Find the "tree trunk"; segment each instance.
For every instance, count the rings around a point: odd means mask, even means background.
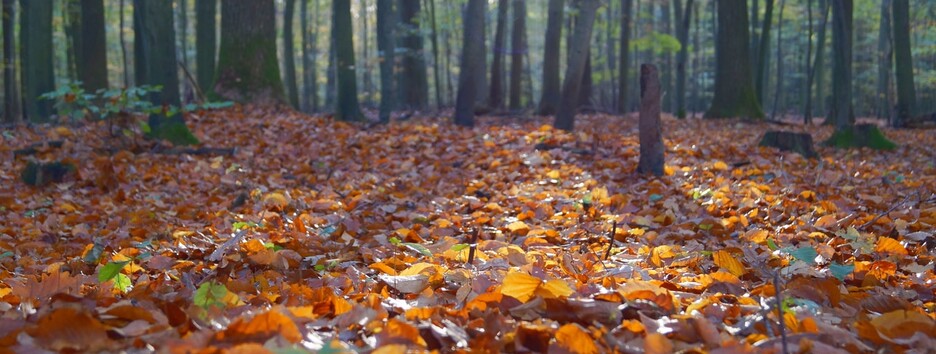
[[[769,54],[770,34],[772,22],[772,16],[775,0],[766,0],[765,14],[762,23],[762,27],[759,40],[757,45],[758,53],[756,64],[755,81],[755,86],[757,98],[761,104],[765,103],[766,93],[765,93],[767,77],[767,69],[769,66]]]
[[[618,70],[619,72],[618,104],[617,111],[620,115],[630,111],[629,102],[629,87],[630,45],[632,14],[633,7],[632,0],[622,0],[621,35],[620,41]]]
[[[481,36],[481,44],[479,55],[482,59],[480,65],[480,73],[478,78],[479,82],[475,86],[478,91],[476,95],[476,108],[483,108],[494,107],[488,102],[489,98],[490,83],[488,80],[488,44],[487,40],[488,36],[487,20],[485,20],[485,24]],[[488,11],[488,2],[486,1],[482,4],[483,10],[483,14],[487,17]],[[456,32],[453,38],[459,38],[459,33]],[[445,3],[451,6],[452,1],[445,1]],[[460,28],[456,26],[452,29],[456,31]],[[463,39],[464,35],[462,32],[461,36]]]
[[[188,36],[188,18],[187,13],[188,9],[186,0],[178,0],[178,4],[176,10],[178,10],[179,22],[179,41],[178,39],[180,53],[177,60],[184,66],[187,67],[187,62],[188,48],[187,44]]]
[[[308,42],[304,47],[304,87],[305,91],[303,95],[308,105],[306,113],[317,112],[320,108],[318,81],[318,67],[317,63],[318,51],[318,28],[321,11],[320,5],[318,0],[313,0],[314,7],[312,8],[313,13],[311,21],[311,25],[303,25],[303,32],[306,33]],[[304,3],[309,0],[303,0]]]
[[[778,17],[777,36],[776,43],[777,41],[777,66],[776,89],[774,95],[773,106],[771,116],[771,120],[776,120],[776,114],[781,104],[782,92],[782,84],[784,75],[783,71],[782,52],[783,45],[782,42],[783,14],[786,0],[781,0]]]
[[[119,5],[118,10],[119,16],[118,27],[121,56],[123,68],[123,76],[124,88],[132,86],[131,77],[131,72],[130,68],[131,66],[128,54],[126,41],[124,33],[125,33],[125,0],[119,0]]]
[[[4,76],[3,80],[4,84],[4,121],[7,123],[13,123],[21,120],[21,115],[18,98],[19,94],[16,83],[16,76],[14,52],[15,45],[14,30],[15,13],[14,9],[15,5],[14,0],[3,0],[2,17],[3,41],[3,48]]]
[[[221,37],[218,64],[218,72],[214,89],[215,93],[225,99],[245,103],[270,104],[284,104],[286,100],[277,58],[274,1],[270,0],[224,0],[222,4]]]
[[[827,112],[827,104],[829,103],[826,96],[824,83],[826,64],[825,54],[826,50],[828,21],[831,11],[831,0],[820,0],[821,3],[824,3],[823,9],[823,20],[817,35],[816,56],[813,66],[814,73],[813,78],[816,88],[816,106],[819,112]],[[826,121],[830,122],[833,118],[826,116]]]
[[[679,118],[685,118],[686,114],[686,82],[687,76],[686,69],[688,58],[688,50],[689,28],[691,23],[691,19],[693,0],[686,0],[684,5],[680,6],[680,1],[676,1],[674,5],[679,15],[677,19],[677,35],[678,39],[681,44],[680,50],[677,56],[676,102],[676,116]]]
[[[705,114],[705,118],[730,118],[734,117],[763,118],[763,114],[754,89],[750,63],[747,14],[745,1],[739,0],[732,1],[722,1],[717,4],[717,23],[718,29],[716,41],[716,67],[714,96],[710,108]]]
[[[661,92],[665,92],[665,96],[661,100],[662,109],[667,112],[673,112],[673,95],[673,57],[670,51],[666,51],[662,56],[659,61],[662,67],[661,80]],[[672,26],[670,1],[665,1],[660,4],[661,16],[661,28],[659,32],[669,35],[673,35]]]
[[[81,73],[78,72],[83,70],[83,66],[80,62],[83,51],[82,41],[83,39],[81,27],[81,1],[67,1],[62,3],[61,15],[64,23],[64,31],[66,39],[65,44],[65,77],[70,81],[80,81]],[[55,11],[53,8],[53,17],[59,16]],[[54,22],[52,26],[57,26]],[[56,32],[55,27],[52,32]]]
[[[394,63],[395,59],[394,32],[395,23],[393,13],[393,0],[377,0],[377,40],[380,69],[380,78],[381,82],[380,95],[379,120],[383,123],[389,123],[391,113],[395,106],[395,100],[396,96],[394,88]]]
[[[915,103],[915,92],[912,61],[909,24],[910,22],[908,0],[893,0],[893,26],[896,72],[897,98],[897,107],[895,121],[895,126],[902,127],[912,123]]]
[[[542,79],[542,96],[537,110],[537,114],[544,115],[551,115],[555,113],[560,94],[560,57],[563,15],[564,15],[564,0],[549,0],[548,7],[548,14],[544,45],[544,53]]]
[[[562,94],[554,124],[556,128],[568,131],[573,131],[575,115],[578,109],[580,100],[579,93],[582,83],[591,43],[591,35],[596,12],[601,3],[601,0],[578,0],[578,16],[574,30],[572,45],[569,49],[571,53],[564,80]]]
[[[578,110],[587,107],[591,107],[591,100],[593,92],[592,67],[592,57],[590,47],[586,55],[584,71],[582,75],[582,83],[579,89]],[[578,25],[578,21],[576,21],[576,26]]]
[[[158,106],[179,106],[180,99],[176,45],[176,36],[173,21],[172,1],[134,0],[134,16],[139,34],[140,43],[136,45],[135,57],[138,61],[137,70],[138,84],[145,85],[162,86],[162,91],[150,93],[149,101]],[[198,144],[198,139],[194,137],[187,127],[181,114],[166,116],[159,114],[152,114],[149,119],[150,135],[154,137],[167,140],[178,145]]]
[[[336,44],[334,41],[335,35],[330,33],[329,40],[329,49],[326,76],[325,103],[326,110],[334,111],[337,88],[336,87],[336,73],[337,69],[336,64]]]
[[[426,0],[429,10],[429,16],[431,24],[431,32],[430,37],[432,46],[433,62],[433,77],[435,90],[436,104],[437,109],[441,109],[443,106],[443,94],[441,81],[442,73],[440,67],[440,60],[438,34],[438,28],[436,19],[435,2],[434,0]]]
[[[423,39],[420,31],[419,16],[421,10],[420,1],[416,0],[399,0],[399,10],[401,30],[401,45],[405,50],[402,60],[401,74],[399,78],[401,101],[403,108],[411,110],[425,110],[428,105],[428,89],[427,72],[424,54]]]
[[[333,0],[332,27],[333,42],[336,46],[336,74],[337,86],[335,116],[338,120],[349,121],[360,121],[364,119],[359,106],[357,95],[354,48],[352,34],[352,25],[350,0]]]
[[[458,81],[458,89],[454,119],[456,125],[468,127],[474,126],[474,105],[477,99],[478,90],[476,86],[484,74],[481,63],[485,58],[474,54],[479,52],[483,45],[484,27],[484,0],[468,0],[467,8],[464,18],[464,32],[463,48],[461,56],[461,69]]]
[[[504,60],[506,36],[506,28],[508,9],[509,4],[507,0],[498,0],[498,11],[493,50],[493,57],[491,67],[489,101],[490,108],[495,110],[503,107],[504,91]]]
[[[217,36],[216,32],[217,28],[216,22],[217,0],[196,0],[196,71],[198,84],[203,91],[208,90],[212,87],[215,74],[215,64],[217,49]]]
[[[105,24],[103,0],[81,0],[81,29],[82,45],[80,49],[78,62],[81,63],[82,68],[78,70],[79,80],[83,82],[85,90],[92,92],[108,87]]]
[[[299,98],[296,69],[295,59],[294,36],[295,0],[286,0],[283,16],[283,51],[284,79],[286,86],[287,97],[290,105],[298,110],[299,107]]]
[[[693,118],[696,112],[700,111],[702,106],[699,93],[701,84],[700,83],[700,74],[703,70],[703,59],[701,53],[701,36],[702,28],[700,4],[696,3],[692,10],[695,14],[695,30],[693,34],[693,47],[694,51],[693,58],[693,67],[692,74],[693,78],[692,83],[692,106]]]
[[[852,53],[853,33],[852,29],[853,7],[853,0],[832,0],[833,30],[833,102],[834,120],[836,131],[843,131],[850,130],[854,123],[853,116],[852,93]]]
[[[811,125],[813,112],[812,104],[813,100],[812,90],[813,84],[818,74],[821,75],[820,66],[822,63],[826,30],[829,10],[829,1],[820,1],[823,3],[822,12],[822,20],[817,40],[815,59],[810,68],[807,79],[807,84],[806,105],[804,111],[804,122]],[[820,103],[823,98],[821,97],[821,86],[817,84],[817,92],[820,93],[819,97]]]
[[[523,62],[524,53],[526,50],[523,39],[525,28],[525,21],[526,13],[525,0],[513,0],[513,23],[511,43],[511,59],[509,105],[510,110],[517,111],[521,109]]]
[[[358,67],[361,68],[362,84],[364,103],[367,106],[372,106],[373,99],[372,80],[370,64],[370,54],[368,21],[367,16],[368,13],[366,0],[360,0],[359,7],[358,18],[360,19],[361,57]]]
[[[880,9],[881,13],[879,26],[878,49],[878,73],[877,88],[878,102],[876,115],[878,118],[885,119],[892,123],[893,118],[891,114],[892,109],[891,82],[893,63],[893,50],[891,30],[892,26],[891,22],[892,16],[892,0],[882,0]]]
[[[52,27],[52,12],[53,4],[52,0],[20,0],[20,7],[22,12],[20,32],[21,36],[21,59],[24,109],[24,116],[32,122],[48,122],[53,112],[52,101],[38,98],[42,94],[55,90],[53,58]]]
[[[641,98],[639,118],[639,130],[640,152],[637,172],[643,174],[651,174],[658,177],[664,174],[664,151],[665,147],[662,140],[661,113],[661,90],[658,71],[653,64],[642,64],[641,69],[640,81],[641,85]]]

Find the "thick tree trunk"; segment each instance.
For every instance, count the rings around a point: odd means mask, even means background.
[[[395,59],[394,32],[395,22],[393,14],[393,0],[377,0],[377,36],[378,54],[380,58],[380,78],[381,82],[380,95],[379,120],[383,123],[389,123],[391,113],[395,106],[395,100],[396,96],[394,88],[394,63]]]
[[[766,0],[765,14],[762,23],[762,28],[760,34],[760,38],[757,43],[758,54],[755,64],[755,88],[758,101],[763,105],[766,101],[766,95],[765,91],[767,84],[767,70],[770,61],[769,54],[770,34],[772,23],[772,17],[775,0]]]
[[[162,86],[162,91],[150,93],[150,101],[159,106],[179,106],[180,99],[176,45],[176,36],[173,21],[172,1],[134,0],[134,16],[139,32],[138,37],[141,41],[136,46],[135,57],[138,61],[137,70],[138,84],[145,85]],[[166,117],[160,114],[154,114],[149,117],[150,134],[154,137],[167,140],[177,145],[198,144],[198,139],[194,137],[185,124],[181,113]]]
[[[523,68],[523,59],[526,49],[524,45],[524,40],[526,9],[525,0],[513,0],[513,23],[511,43],[511,59],[509,105],[510,110],[517,111],[521,109],[522,86]]]
[[[218,72],[214,89],[215,93],[225,99],[245,103],[272,104],[281,104],[286,103],[285,95],[277,58],[274,1],[270,0],[224,0],[222,4],[221,37],[218,64]]]
[[[680,50],[677,56],[676,102],[676,116],[680,118],[685,118],[686,114],[686,85],[687,73],[688,51],[689,27],[691,23],[691,19],[693,0],[686,0],[683,6],[679,5],[681,1],[677,1],[674,5],[679,15],[677,19],[677,37],[681,44]]]
[[[52,0],[20,0],[20,7],[22,11],[20,32],[21,36],[21,58],[24,110],[25,117],[33,122],[47,122],[54,111],[52,101],[38,98],[41,94],[55,90],[52,41],[52,12],[53,4]]]
[[[284,78],[288,100],[291,106],[297,109],[299,108],[299,96],[297,80],[295,57],[294,34],[295,0],[286,0],[283,16],[283,52]]]
[[[662,138],[661,107],[661,88],[657,68],[651,64],[642,64],[641,69],[640,81],[641,85],[641,99],[639,117],[639,130],[640,154],[637,172],[643,174],[652,174],[659,177],[664,173],[664,146]]]
[[[105,24],[103,0],[81,0],[81,29],[82,45],[77,62],[81,63],[82,68],[78,70],[79,80],[83,82],[85,89],[92,92],[108,87]]]
[[[354,47],[352,35],[352,24],[350,0],[334,0],[332,9],[333,13],[332,28],[333,42],[336,46],[336,74],[337,86],[335,116],[338,120],[351,121],[360,121],[364,119],[360,109],[357,94]]]
[[[909,0],[893,0],[893,9],[894,41],[896,72],[897,98],[897,107],[895,121],[895,125],[901,127],[905,126],[909,123],[912,123],[915,106],[915,92],[909,28],[910,19],[909,14]]]
[[[570,48],[570,59],[566,69],[561,98],[554,124],[556,128],[568,131],[573,130],[575,115],[579,107],[580,99],[580,92],[591,43],[591,35],[597,9],[601,5],[601,0],[578,0],[578,7],[579,11]]]
[[[493,56],[491,67],[489,94],[489,98],[488,102],[491,109],[497,109],[502,108],[504,96],[504,55],[506,51],[506,29],[507,17],[509,6],[508,0],[498,0],[498,11],[494,42],[492,50]]]
[[[479,52],[483,45],[484,27],[484,0],[468,0],[467,9],[464,18],[464,32],[463,48],[461,56],[461,71],[459,77],[458,90],[454,118],[455,125],[470,127],[474,126],[474,105],[477,99],[478,90],[476,86],[484,74],[481,64],[484,58],[474,54]]]
[[[705,114],[705,118],[730,118],[734,117],[763,118],[763,114],[754,89],[750,63],[747,15],[745,1],[741,0],[730,0],[717,3],[717,23],[718,29],[716,42],[716,70],[714,95],[710,108]]]
[[[837,131],[849,131],[854,124],[852,97],[852,74],[853,12],[853,0],[832,0],[833,30],[833,99],[834,123]]]
[[[886,119],[893,124],[892,110],[891,84],[894,51],[893,50],[891,30],[892,26],[891,22],[892,16],[892,0],[882,0],[880,8],[881,12],[879,27],[878,48],[878,72],[877,89],[878,101],[876,114],[878,118]]]
[[[416,0],[400,0],[398,5],[401,34],[401,47],[405,49],[402,60],[401,74],[399,78],[401,101],[403,108],[411,110],[425,110],[428,105],[428,89],[427,72],[424,51],[423,39],[420,31],[419,16],[421,10],[420,1]]]
[[[217,4],[217,0],[196,0],[196,71],[198,84],[202,90],[209,90],[212,86],[215,74],[215,63],[217,52],[217,36],[216,32],[217,28],[216,20]]]
[[[560,56],[562,32],[562,26],[564,11],[564,0],[549,0],[548,7],[548,12],[547,25],[545,37],[542,79],[542,96],[537,111],[539,115],[550,115],[555,113],[560,94]]]
[[[19,104],[19,91],[17,88],[14,51],[15,44],[14,31],[14,25],[15,15],[14,10],[15,4],[15,0],[3,0],[2,7],[3,52],[3,59],[4,67],[3,71],[4,93],[4,121],[8,123],[16,122],[21,120],[21,114]]]

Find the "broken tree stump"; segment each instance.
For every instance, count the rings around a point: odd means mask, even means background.
[[[804,157],[809,158],[814,158],[819,157],[813,147],[813,141],[811,135],[807,133],[799,133],[784,131],[769,131],[764,134],[758,146],[772,147],[784,151],[790,151],[798,153]]]
[[[58,161],[52,162],[43,162],[29,161],[26,166],[21,172],[20,176],[22,181],[28,185],[38,187],[53,183],[60,183],[65,181],[66,177],[76,171],[77,167],[74,163]]]
[[[895,143],[889,140],[878,127],[877,125],[865,123],[855,125],[842,130],[837,130],[829,139],[824,142],[825,145],[840,148],[866,147],[877,150],[891,150],[897,147]]]
[[[640,80],[641,97],[639,117],[639,130],[640,154],[637,172],[643,174],[652,174],[656,176],[662,176],[664,172],[664,146],[662,138],[661,115],[661,90],[658,70],[653,64],[642,64]]]

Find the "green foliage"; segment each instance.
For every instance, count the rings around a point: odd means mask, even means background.
[[[837,263],[833,262],[833,263],[829,265],[829,269],[833,276],[843,281],[845,277],[853,272],[855,267],[854,265],[844,265]]]
[[[213,306],[223,308],[226,306],[224,299],[228,292],[228,290],[225,285],[215,281],[208,281],[199,286],[194,295],[193,301],[195,305],[203,308],[207,308]]]
[[[651,32],[644,36],[631,41],[631,49],[638,51],[651,51],[654,55],[673,54],[678,53],[682,46],[678,39],[671,35],[658,32]]]
[[[121,261],[119,262],[109,262],[99,271],[98,278],[99,282],[104,283],[108,281],[113,281],[114,286],[122,292],[127,292],[132,285],[132,282],[128,276],[120,272],[130,261]]]
[[[886,137],[876,126],[870,125],[854,126],[848,129],[836,131],[829,139],[824,142],[824,145],[839,148],[843,148],[866,147],[877,150],[893,150],[898,146]]]

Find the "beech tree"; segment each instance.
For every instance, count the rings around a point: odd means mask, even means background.
[[[467,8],[464,15],[463,48],[461,56],[461,70],[458,80],[458,88],[454,118],[454,124],[461,126],[470,127],[474,126],[474,107],[478,92],[477,85],[484,74],[482,66],[483,57],[476,55],[483,46],[484,20],[484,0],[468,0]]]
[[[902,127],[912,123],[916,98],[910,41],[909,18],[909,0],[893,0],[893,35],[895,56],[897,95],[897,104],[895,126]]]
[[[400,38],[401,48],[405,49],[402,55],[400,74],[398,79],[399,91],[403,108],[413,110],[425,110],[428,105],[428,91],[427,68],[424,55],[423,40],[420,31],[419,15],[421,10],[420,0],[399,0],[398,10],[400,25]]]
[[[557,114],[554,121],[554,126],[559,129],[570,131],[574,129],[574,118],[579,106],[580,98],[580,92],[591,43],[591,35],[597,9],[601,5],[601,0],[577,0],[578,16],[574,28],[570,50],[569,61],[567,67]]]
[[[283,16],[283,50],[284,80],[286,85],[288,102],[294,107],[298,109],[299,105],[299,96],[296,72],[294,37],[293,31],[295,14],[296,0],[286,0]]]
[[[217,5],[217,0],[196,0],[196,72],[198,84],[202,90],[207,90],[211,88],[214,78],[216,68],[215,63],[217,52],[217,37],[216,33],[217,27],[216,21]]]
[[[22,11],[20,33],[24,110],[25,117],[33,122],[47,122],[53,113],[53,101],[40,99],[39,95],[55,90],[53,60],[52,26],[53,0],[20,0],[20,7]]]
[[[381,99],[379,109],[379,118],[380,122],[385,123],[389,122],[391,113],[396,103],[396,96],[394,88],[394,75],[395,47],[393,39],[394,35],[393,0],[377,0],[377,35],[378,55],[380,58],[380,93]]]
[[[716,66],[714,96],[710,106],[704,117],[709,118],[731,118],[735,117],[760,118],[764,116],[755,93],[750,60],[748,20],[745,0],[726,0],[717,2]]]
[[[105,17],[103,0],[81,0],[80,13],[82,45],[77,53],[79,66],[77,66],[78,80],[82,82],[85,89],[92,92],[108,87],[106,38],[105,27]]]
[[[223,0],[222,4],[221,29],[221,38],[214,91],[217,95],[224,99],[245,103],[274,104],[284,104],[286,100],[277,57],[274,0]]]
[[[363,115],[360,110],[357,93],[354,46],[353,44],[351,11],[350,0],[332,0],[332,15],[332,40],[335,45],[336,83],[336,98],[335,117],[341,120],[350,121],[359,121],[364,119]]]
[[[537,110],[537,114],[544,115],[550,115],[555,113],[560,94],[560,44],[564,11],[564,0],[549,0],[548,7],[548,13],[547,28],[545,34],[544,54],[542,78],[542,96]]]

